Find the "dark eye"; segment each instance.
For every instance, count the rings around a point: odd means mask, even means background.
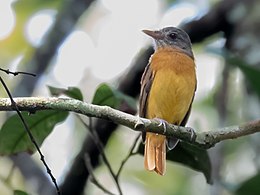
[[[177,35],[176,33],[170,33],[168,36],[172,39],[174,39],[172,40],[176,39]]]

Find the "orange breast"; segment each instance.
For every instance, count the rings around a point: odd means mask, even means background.
[[[195,91],[196,86],[196,82],[195,65],[193,59],[185,54],[175,50],[166,50],[158,50],[151,58],[151,67],[154,74],[154,78],[149,95],[147,105],[147,118],[161,118],[171,123],[179,125],[182,121],[188,111],[192,101]]]

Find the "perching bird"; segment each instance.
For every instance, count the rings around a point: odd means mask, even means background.
[[[141,80],[140,109],[139,115],[150,119],[154,118],[171,123],[176,125],[185,126],[189,116],[196,89],[196,75],[194,57],[191,46],[191,42],[187,33],[180,29],[173,27],[167,27],[157,31],[143,30],[143,32],[153,38],[155,51],[150,60],[144,72]],[[144,165],[147,170],[154,171],[160,175],[164,175],[166,171],[166,144],[169,149],[173,149],[178,142],[178,139],[172,138],[166,138],[166,136],[148,132],[143,134],[143,141],[145,141],[144,161]]]

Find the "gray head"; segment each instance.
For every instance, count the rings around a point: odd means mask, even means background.
[[[155,47],[156,51],[157,49],[170,47],[182,50],[184,52],[188,55],[193,58],[193,54],[191,46],[191,42],[189,37],[187,33],[184,31],[180,29],[173,27],[167,27],[160,30],[155,31],[147,30],[143,30],[144,33],[150,36],[154,39],[155,43]]]

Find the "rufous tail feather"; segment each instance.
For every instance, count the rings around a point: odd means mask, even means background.
[[[144,156],[144,165],[146,169],[150,171],[154,171],[160,175],[164,175],[166,170],[166,136],[152,133],[146,133],[145,149]]]

